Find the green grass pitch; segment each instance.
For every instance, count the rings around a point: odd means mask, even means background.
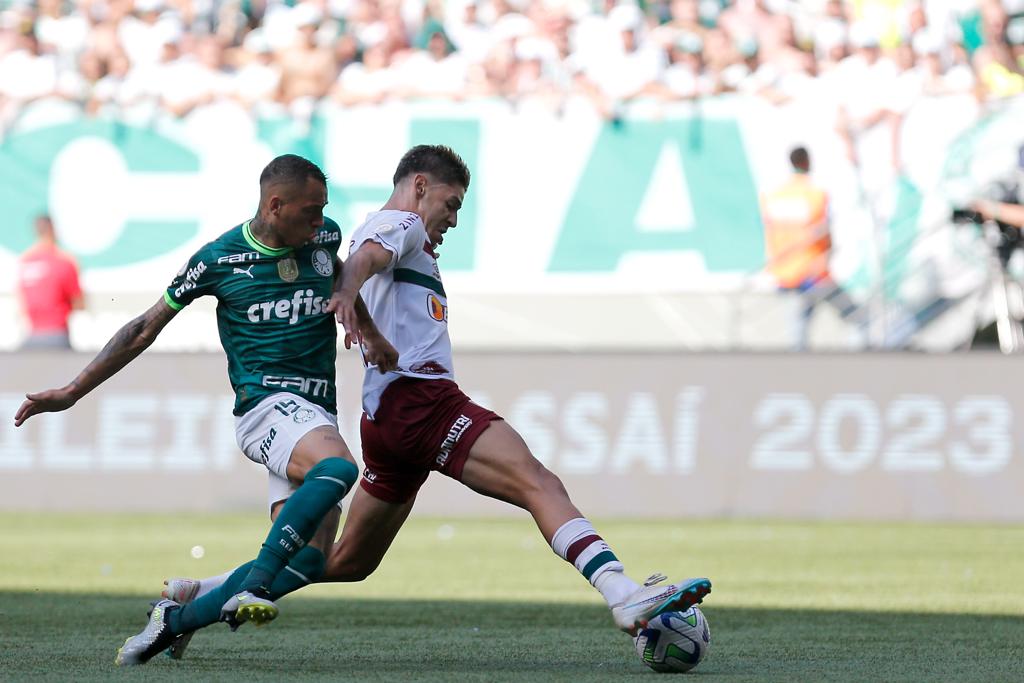
[[[572,568],[554,556],[527,518],[480,520],[412,518],[378,572],[360,584],[318,586],[282,600],[282,617],[265,628],[244,627],[234,634],[220,623],[196,635],[186,658],[178,663],[161,656],[143,667],[119,671],[112,663],[118,645],[143,625],[148,601],[158,594],[164,576],[211,576],[251,558],[265,534],[266,519],[259,515],[168,516],[0,513],[0,680],[438,681],[654,681],[659,676],[640,665],[629,638],[615,630],[601,599]],[[597,526],[636,579],[658,570],[674,576],[708,575],[715,589],[704,605],[712,630],[711,654],[689,676],[708,681],[1007,681],[1024,680],[1024,527],[770,522],[598,521]],[[191,547],[205,547],[202,559],[192,558]]]

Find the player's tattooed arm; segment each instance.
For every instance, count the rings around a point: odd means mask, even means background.
[[[28,394],[15,415],[15,426],[19,426],[32,416],[39,413],[61,411],[70,408],[80,399],[116,373],[150,346],[165,326],[178,313],[162,299],[145,312],[120,328],[91,362],[65,387]]]

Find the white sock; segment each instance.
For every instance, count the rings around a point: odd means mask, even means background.
[[[551,546],[554,552],[570,563],[599,590],[609,605],[617,604],[639,586],[624,574],[622,565],[606,543],[597,533],[589,521],[584,518],[575,518],[564,523],[552,537]]]
[[[635,591],[641,586],[624,574],[623,570],[606,570],[594,578],[594,586],[599,590],[609,606],[614,606],[623,602]]]

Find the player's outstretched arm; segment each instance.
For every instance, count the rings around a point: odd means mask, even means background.
[[[94,359],[72,382],[62,388],[27,394],[25,400],[15,414],[15,427],[19,426],[35,414],[46,412],[59,412],[69,408],[104,381],[115,374],[152,344],[158,335],[177,312],[161,299],[144,313],[131,321],[118,330]]]
[[[337,321],[346,331],[345,344],[346,348],[350,348],[352,343],[360,341],[360,317],[356,310],[356,302],[361,287],[370,277],[386,268],[391,263],[392,253],[375,241],[366,241],[343,263],[340,276],[336,279],[333,293],[327,310],[335,313]]]

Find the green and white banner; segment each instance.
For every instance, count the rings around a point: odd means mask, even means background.
[[[388,197],[394,165],[409,145],[425,142],[449,143],[467,160],[474,177],[457,233],[444,250],[445,272],[471,274],[474,285],[513,290],[544,277],[543,287],[572,286],[573,275],[614,276],[652,259],[674,259],[688,268],[647,270],[640,287],[678,288],[699,283],[703,276],[757,270],[764,256],[755,180],[739,122],[733,117],[630,121],[617,127],[591,119],[522,119],[504,111],[448,108],[433,111],[408,108],[326,112],[305,129],[290,120],[254,121],[232,109],[212,109],[185,122],[150,128],[106,121],[81,120],[31,129],[9,136],[0,151],[6,223],[0,242],[7,258],[30,245],[32,216],[47,209],[53,213],[64,245],[78,257],[94,289],[157,288],[195,248],[255,212],[258,172],[273,155],[295,151],[322,165],[330,177],[328,214],[350,229]]]
[[[948,218],[950,179],[969,176],[977,148],[1012,147],[1014,110],[984,117],[970,98],[926,100],[907,120],[900,171],[893,170],[889,135],[864,134],[860,168],[851,164],[828,116],[813,107],[775,108],[755,99],[725,98],[607,122],[588,114],[518,115],[503,104],[388,106],[344,110],[324,107],[307,123],[286,119],[257,119],[233,105],[213,105],[196,110],[185,119],[140,123],[27,113],[0,143],[0,198],[6,214],[0,234],[0,297],[13,291],[15,257],[32,242],[32,218],[45,210],[53,214],[62,244],[80,260],[88,294],[113,294],[89,300],[98,311],[115,310],[126,295],[155,295],[196,248],[255,213],[258,173],[275,154],[299,153],[322,165],[330,178],[328,214],[349,231],[389,196],[394,165],[410,144],[446,142],[462,154],[473,171],[473,181],[457,228],[443,247],[441,267],[451,292],[533,295],[688,292],[772,286],[757,275],[764,263],[764,239],[757,196],[786,178],[790,146],[803,143],[812,149],[815,177],[832,195],[836,274],[855,291],[867,291],[883,280],[888,298],[928,301],[945,280],[942,269],[964,270],[956,242],[945,236],[917,255],[918,238]],[[917,277],[922,259],[928,262],[928,278]]]

